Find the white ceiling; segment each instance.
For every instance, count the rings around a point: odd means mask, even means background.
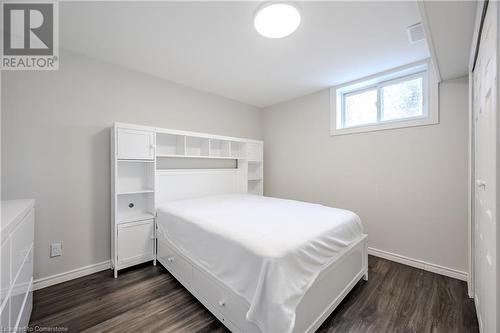
[[[83,54],[252,105],[263,107],[304,95],[331,86],[429,57],[429,52],[425,42],[409,44],[406,28],[420,21],[417,5],[413,2],[302,2],[298,3],[302,14],[302,24],[295,33],[283,39],[267,39],[257,34],[253,27],[253,15],[259,2],[60,2],[60,39],[61,47]]]

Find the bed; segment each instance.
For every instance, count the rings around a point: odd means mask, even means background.
[[[193,197],[189,189],[190,179],[201,176],[196,170],[185,173],[168,172],[157,175],[157,187],[160,191],[156,206],[157,222],[157,260],[227,327],[234,332],[314,332],[361,278],[368,278],[366,237],[358,216],[350,211],[297,201],[243,194],[239,194],[236,187],[233,194],[230,184],[233,178],[229,171],[216,177],[218,183],[226,184],[221,191],[214,190],[213,184],[205,184],[211,193]],[[162,181],[171,185],[177,181],[184,184],[184,195],[171,192],[172,186],[162,186]]]

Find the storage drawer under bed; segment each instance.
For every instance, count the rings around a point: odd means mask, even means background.
[[[228,320],[244,332],[259,332],[260,330],[252,323],[245,320],[249,308],[249,304],[242,298],[235,294],[209,274],[194,266],[193,271],[192,280],[193,288],[209,303],[216,307],[218,312],[223,316],[219,319],[224,322]]]
[[[171,274],[183,284],[186,288],[191,289],[201,302],[220,320],[237,332],[241,330],[244,332],[256,332],[260,331],[255,325],[241,318],[246,318],[249,306],[245,301],[225,287],[221,282],[217,281],[214,277],[195,266],[175,250],[168,244],[158,237],[158,260],[168,269]]]
[[[162,240],[158,239],[158,247],[157,251],[158,259],[180,282],[187,286],[191,285],[192,279],[192,265],[179,254],[172,247]]]

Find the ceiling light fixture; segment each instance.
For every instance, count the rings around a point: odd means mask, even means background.
[[[301,21],[301,16],[298,9],[294,6],[288,3],[282,2],[271,2],[259,8],[254,18],[254,26],[257,31],[260,34],[268,38],[281,38],[289,35],[297,29]]]

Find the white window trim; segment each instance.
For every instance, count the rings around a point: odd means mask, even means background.
[[[438,81],[429,59],[400,67],[357,80],[330,88],[330,101],[331,135],[342,135],[408,127],[430,125],[439,123],[439,104]],[[424,115],[412,118],[398,119],[344,128],[337,128],[337,124],[342,122],[344,110],[342,109],[344,96],[349,94],[349,92],[356,93],[381,87],[415,76],[421,75],[421,73],[425,73],[423,83]],[[378,105],[377,118],[379,121],[381,110],[380,105]],[[381,102],[379,97],[377,103]]]

